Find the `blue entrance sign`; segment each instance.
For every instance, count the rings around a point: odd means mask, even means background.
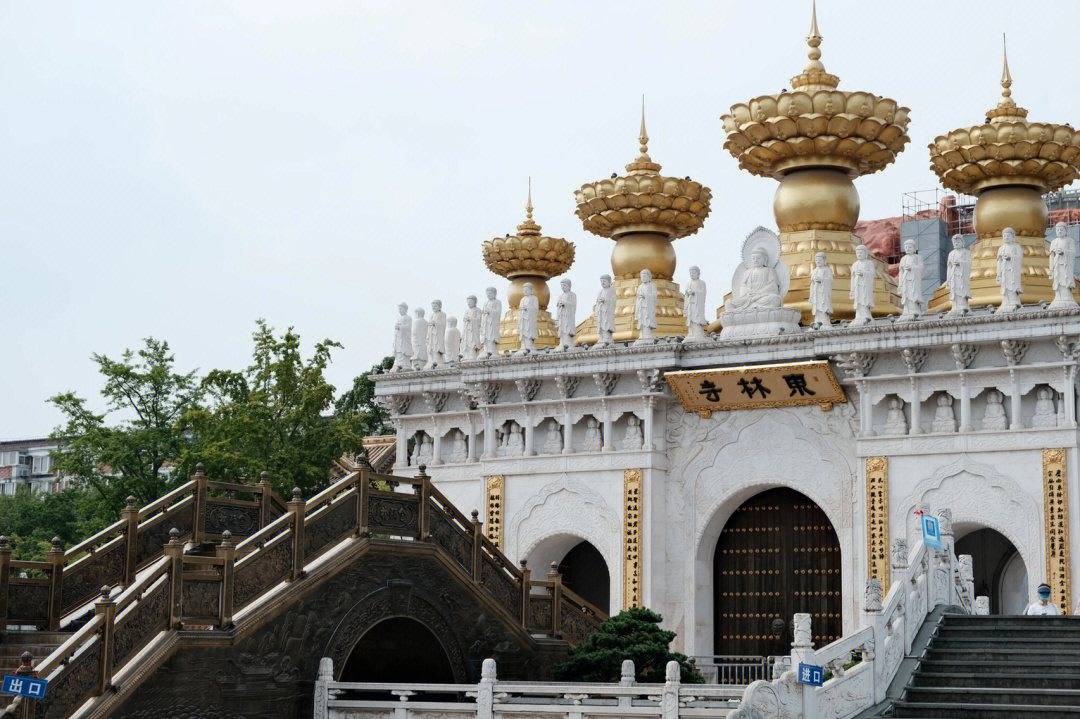
[[[13,674],[8,674],[3,677],[2,687],[0,687],[0,693],[33,698],[40,699],[44,697],[48,683],[47,680],[28,676],[24,676]]]
[[[923,514],[921,520],[923,543],[928,547],[941,549],[942,545],[939,521],[937,518]]]
[[[801,663],[798,666],[798,682],[801,684],[820,687],[823,683],[824,677],[824,671],[823,667]]]

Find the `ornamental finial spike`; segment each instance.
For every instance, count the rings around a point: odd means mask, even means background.
[[[1006,39],[1003,33],[1003,69],[1001,83],[1003,89],[1002,96],[1008,101],[1010,101],[1012,79],[1008,64]]]
[[[813,0],[812,7],[812,19],[810,31],[806,39],[810,49],[808,56],[811,62],[808,68],[823,69],[823,65],[819,61],[822,52],[818,49],[823,39],[819,31],[816,10],[816,0]]]
[[[640,148],[640,152],[643,156],[647,157],[648,144],[649,138],[646,131],[645,114],[645,97],[643,93],[642,100],[641,125],[639,137]]]
[[[527,218],[531,220],[534,208],[532,203],[531,196],[531,175],[528,180],[528,196],[526,208]]]

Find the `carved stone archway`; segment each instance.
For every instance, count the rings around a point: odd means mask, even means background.
[[[468,681],[466,658],[450,623],[434,605],[415,592],[412,582],[391,579],[387,586],[372,592],[361,599],[346,611],[331,635],[323,654],[333,659],[335,678],[339,678],[349,656],[363,635],[376,624],[386,619],[401,617],[412,619],[425,626],[436,637],[450,662],[456,682],[461,683]]]

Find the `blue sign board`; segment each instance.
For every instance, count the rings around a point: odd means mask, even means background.
[[[823,667],[801,663],[798,666],[798,682],[801,684],[820,687],[823,683],[824,677],[824,671]]]
[[[921,520],[923,543],[928,547],[937,549],[941,549],[942,545],[939,520],[929,515],[923,514]]]
[[[37,678],[29,676],[23,676],[15,674],[8,674],[3,677],[2,687],[0,687],[0,693],[40,699],[44,697],[48,683],[47,680]]]

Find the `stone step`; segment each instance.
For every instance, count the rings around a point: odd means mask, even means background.
[[[23,652],[29,651],[34,659],[43,658],[54,651],[60,644],[49,645],[30,644],[26,645],[0,645],[0,664],[9,658],[20,659]]]
[[[904,694],[904,700],[919,703],[984,704],[1072,706],[1080,707],[1080,689],[1016,688],[1007,689],[1000,687],[908,687]]]
[[[979,638],[989,640],[995,640],[999,638],[1051,638],[1074,639],[1080,641],[1080,625],[1074,626],[1054,626],[1044,625],[1027,628],[1020,627],[963,626],[957,627],[943,627],[938,630],[937,638]]]
[[[1080,674],[1076,668],[1072,668],[1066,673],[1051,674],[1035,671],[1011,674],[962,672],[929,672],[920,668],[914,674],[908,687],[942,687],[963,688],[970,687],[1011,689],[1015,688],[1062,689],[1080,690]],[[1031,666],[1032,671],[1038,669]]]
[[[1080,706],[1066,707],[1038,705],[970,704],[959,706],[950,703],[934,702],[920,702],[898,701],[893,705],[893,716],[900,717],[930,719],[1015,719],[1019,717],[1027,717],[1033,719],[1077,719],[1080,715]]]
[[[956,673],[967,672],[975,674],[993,676],[1040,674],[1046,676],[1080,676],[1080,661],[1066,662],[1050,665],[1038,658],[1018,661],[979,661],[957,660],[924,660],[918,669],[931,673]]]
[[[1077,662],[1080,657],[1060,654],[1048,654],[1045,648],[1035,647],[998,648],[991,646],[984,648],[976,648],[964,649],[952,648],[945,650],[934,648],[929,649],[926,654],[926,659],[933,661],[944,660],[972,662],[987,661],[1010,662],[1029,662],[1035,660],[1047,665],[1072,664]]]
[[[1080,627],[1080,617],[1072,616],[1041,616],[1031,617],[1020,615],[1005,615],[983,616],[949,615],[943,618],[940,629],[947,629],[957,627],[972,627],[1026,628],[1052,626],[1057,627]]]
[[[58,645],[63,643],[71,636],[72,632],[58,631],[32,630],[25,631],[8,631],[0,636],[0,647],[12,644],[20,645],[25,644],[42,644],[49,645],[53,644]]]
[[[963,637],[946,636],[933,638],[930,645],[931,649],[942,649],[955,648],[962,649],[1000,647],[1009,649],[1038,646],[1057,652],[1070,652],[1080,654],[1080,638],[1058,637],[1023,637],[1019,636],[1001,637]]]

